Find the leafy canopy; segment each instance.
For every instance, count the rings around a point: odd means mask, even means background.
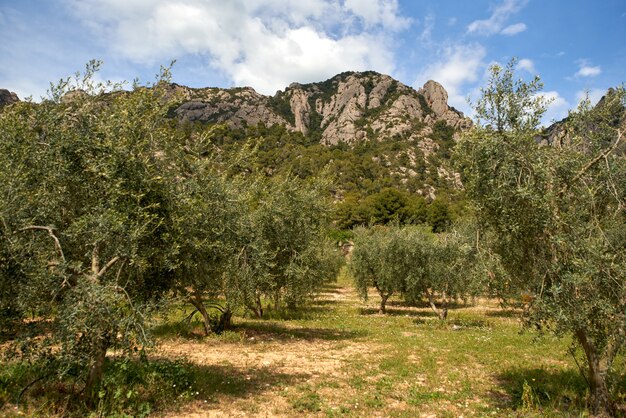
[[[624,348],[626,316],[626,213],[626,160],[624,152],[624,136],[626,120],[624,109],[626,95],[623,86],[612,91],[594,108],[586,99],[564,124],[555,127],[545,143],[539,130],[539,122],[547,103],[536,94],[541,86],[537,78],[530,82],[514,81],[515,60],[504,69],[495,65],[491,70],[491,77],[476,107],[477,118],[487,123],[476,125],[457,146],[456,155],[468,195],[475,205],[478,222],[493,236],[492,247],[499,256],[517,288],[529,292],[533,298],[525,317],[526,324],[561,334],[571,333],[585,354],[588,368],[587,377],[591,390],[591,408],[596,413],[612,413],[608,392],[614,359]]]

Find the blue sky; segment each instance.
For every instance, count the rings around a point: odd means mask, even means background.
[[[473,1],[429,0],[58,0],[0,0],[0,87],[37,100],[44,95],[49,83],[83,69],[86,62],[93,58],[105,61],[99,77],[103,79],[152,81],[160,66],[176,59],[173,70],[175,82],[195,87],[213,86],[226,87],[248,85],[265,94],[272,94],[293,82],[321,81],[345,70],[373,70],[388,74],[417,89],[429,78],[441,82],[449,93],[449,103],[470,114],[466,98],[477,96],[490,64],[507,62],[513,57],[519,58],[518,75],[527,78],[539,74],[544,82],[544,94],[553,99],[547,118],[561,118],[578,103],[585,91],[596,101],[607,88],[626,82],[626,0],[477,0]]]

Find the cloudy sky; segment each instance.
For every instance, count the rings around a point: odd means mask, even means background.
[[[468,113],[467,96],[475,97],[491,63],[507,63],[513,56],[519,59],[518,71],[521,77],[542,76],[545,94],[554,99],[548,117],[561,119],[587,91],[596,101],[607,88],[626,82],[626,1],[622,0],[280,0],[0,0],[0,87],[14,91],[21,97],[32,96],[36,101],[45,94],[49,83],[79,71],[92,58],[104,60],[101,79],[153,81],[160,66],[176,60],[173,70],[175,82],[195,87],[214,86],[222,87],[251,86],[261,93],[271,95],[293,82],[322,81],[340,72],[373,70],[388,74],[417,89],[428,79],[438,80],[447,89],[452,105]]]

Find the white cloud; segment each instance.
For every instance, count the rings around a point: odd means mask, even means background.
[[[500,5],[494,8],[491,16],[487,19],[474,21],[469,24],[467,28],[468,33],[474,33],[484,35],[490,35],[501,32],[510,16],[516,13],[525,6],[528,0],[504,0]],[[513,31],[514,33],[504,33],[510,35],[523,31],[527,27],[522,23],[518,23],[508,27],[505,30]],[[519,32],[514,32],[516,29]]]
[[[407,28],[410,23],[410,19],[402,17],[398,14],[398,4],[397,0],[345,0],[345,8],[363,20],[367,26],[373,26],[381,24],[390,29],[399,30]]]
[[[423,28],[418,40],[424,44],[432,44],[432,31],[434,27],[434,23],[435,19],[433,15],[429,14],[424,19]]]
[[[467,104],[464,87],[469,83],[476,82],[479,76],[479,72],[484,66],[484,59],[486,55],[486,50],[482,45],[476,44],[470,44],[466,45],[460,44],[444,48],[441,52],[441,59],[427,67],[418,77],[414,85],[416,88],[420,88],[427,80],[431,79],[441,83],[448,93],[449,98],[448,100],[449,104],[466,113],[470,114],[471,110]]]
[[[517,23],[508,26],[501,31],[500,33],[504,35],[511,36],[515,35],[519,33],[524,32],[527,28],[526,24],[522,23]]]
[[[374,70],[389,73],[394,71],[392,47],[393,33],[407,27],[411,21],[400,15],[397,0],[345,0],[313,0],[304,2],[296,0],[90,0],[66,0],[79,19],[119,55],[141,64],[152,64],[191,54],[204,57],[216,69],[227,76],[237,85],[250,85],[262,93],[271,94],[293,81],[306,82],[317,81],[347,70]]]
[[[581,77],[593,77],[598,75],[602,72],[600,66],[591,66],[587,60],[579,60],[579,69],[574,76]]]
[[[535,74],[536,72],[535,66],[533,61],[529,59],[520,59],[517,65],[517,69],[520,70],[527,71],[528,73]]]

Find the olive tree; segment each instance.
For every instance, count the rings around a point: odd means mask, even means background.
[[[315,179],[304,180],[291,176],[277,176],[273,178],[246,178],[239,187],[243,194],[241,198],[243,204],[241,221],[237,225],[237,240],[234,244],[235,248],[224,278],[224,290],[230,303],[243,305],[258,318],[263,316],[263,299],[271,300],[276,310],[284,303],[291,309],[302,303],[325,283],[335,278],[340,262],[339,254],[326,238],[331,206],[327,196],[328,184],[325,180]]]
[[[540,139],[539,122],[547,105],[539,94],[541,85],[538,79],[528,82],[514,80],[514,61],[505,68],[493,65],[490,79],[475,108],[479,121],[458,145],[456,155],[468,195],[474,201],[479,223],[495,237],[491,245],[517,287],[531,293],[532,299],[525,316],[525,323],[561,335],[570,334],[585,354],[591,398],[590,406],[593,413],[609,415],[613,412],[608,381],[615,357],[624,349],[626,321],[626,228],[625,220],[626,164],[624,149],[625,118],[624,113],[625,92],[621,87],[612,91],[594,108],[585,100],[556,131],[546,145]]]
[[[406,299],[415,302],[425,296],[433,312],[442,320],[446,320],[450,302],[476,294],[482,289],[478,271],[477,252],[470,236],[467,235],[467,228],[461,229],[457,227],[448,232],[436,235],[411,230],[408,237],[412,254],[407,259],[409,263],[409,273],[406,279]]]
[[[88,64],[86,77],[65,80],[51,90],[50,98],[39,104],[24,102],[5,108],[0,115],[0,257],[6,261],[0,269],[2,310],[9,313],[15,327],[24,327],[23,317],[31,315],[50,325],[50,331],[30,339],[20,348],[21,354],[51,357],[54,372],[61,376],[70,372],[85,382],[84,393],[88,399],[95,395],[104,370],[108,349],[131,350],[147,342],[143,325],[146,303],[168,287],[168,276],[160,273],[167,270],[166,232],[169,221],[166,209],[172,161],[169,132],[163,122],[167,112],[163,91],[159,84],[150,89],[137,88],[131,93],[115,91],[104,94],[104,86],[92,84],[91,78],[99,63]]]
[[[232,311],[228,304],[213,303],[209,306],[220,311],[219,318],[215,319],[210,315],[207,302],[216,300],[224,295],[224,282],[223,277],[229,262],[235,255],[236,244],[239,239],[236,226],[241,222],[242,208],[239,195],[233,182],[215,170],[210,159],[192,153],[179,160],[181,176],[171,183],[169,211],[171,222],[168,232],[169,258],[171,262],[169,266],[176,293],[183,301],[191,304],[195,309],[191,316],[198,311],[202,317],[205,334],[222,331],[230,322]],[[185,149],[194,149],[193,144]]]
[[[367,299],[369,287],[374,287],[381,298],[379,309],[380,314],[386,313],[386,304],[389,298],[394,294],[402,293],[405,287],[406,279],[409,274],[409,260],[412,250],[418,247],[411,248],[405,237],[404,230],[396,226],[373,226],[368,228],[361,227],[354,230],[354,248],[351,254],[349,265],[349,270],[354,278],[356,287],[362,298]]]

